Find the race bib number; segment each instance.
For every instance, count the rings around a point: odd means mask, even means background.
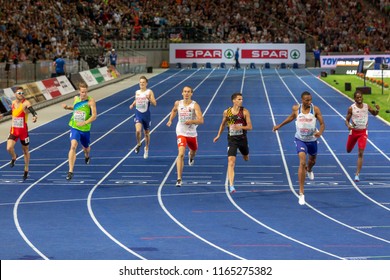
[[[147,98],[137,98],[136,103],[136,108],[140,111],[146,110],[147,108],[147,102],[148,102]]]
[[[242,135],[243,134],[243,130],[242,129],[238,129],[238,126],[242,126],[242,124],[233,124],[229,126],[229,135],[232,136]]]
[[[81,122],[85,121],[86,115],[86,113],[82,111],[75,111],[74,114],[74,120],[77,122]]]
[[[313,135],[313,130],[311,129],[305,128],[301,128],[299,131],[301,136],[309,136]]]
[[[23,128],[24,126],[24,118],[22,117],[14,117],[12,120],[12,126],[16,128]]]
[[[367,122],[365,119],[356,119],[355,121],[354,119],[355,128],[363,129],[366,128]]]

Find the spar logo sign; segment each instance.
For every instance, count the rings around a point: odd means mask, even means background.
[[[234,57],[235,52],[233,50],[229,49],[227,49],[224,53],[224,57],[228,59],[233,59]]]
[[[263,49],[259,50],[255,49],[246,49],[242,50],[242,58],[245,59],[288,59],[290,54],[290,58],[295,59],[293,60],[299,59],[300,55],[300,51],[295,49],[290,51],[286,49]]]
[[[291,58],[295,60],[299,59],[301,55],[299,50],[293,49],[292,51],[291,49],[290,56]]]
[[[176,54],[176,58],[185,59],[191,58],[204,59],[221,59],[222,57],[222,50],[220,49],[177,49],[175,53]]]

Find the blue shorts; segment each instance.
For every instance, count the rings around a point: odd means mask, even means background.
[[[312,156],[318,155],[317,154],[317,141],[305,142],[295,138],[296,149],[297,153],[303,152]]]
[[[149,130],[151,125],[151,116],[149,111],[145,112],[146,113],[141,113],[138,111],[137,110],[134,118],[134,122],[137,123],[141,123],[143,127],[144,130]]]
[[[70,140],[76,140],[76,141],[81,143],[81,144],[84,148],[88,148],[90,144],[90,131],[86,131],[86,132],[73,128],[71,128],[70,133]]]

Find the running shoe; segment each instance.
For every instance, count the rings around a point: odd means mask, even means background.
[[[305,205],[305,199],[304,194],[300,194],[299,197],[299,204],[301,205]]]
[[[192,153],[188,152],[188,156],[189,160],[188,158],[188,164],[189,166],[193,166],[194,164],[194,159],[191,159],[191,154]]]
[[[177,179],[176,183],[176,187],[181,187],[182,185],[182,180],[181,179]]]
[[[28,177],[28,171],[24,171],[23,180],[24,182]]]
[[[135,153],[138,154],[142,145],[142,143],[139,144],[138,143],[135,149]]]
[[[355,175],[354,181],[357,182],[359,182],[360,181],[359,176],[360,175]]]
[[[236,190],[234,186],[229,186],[229,192],[232,194],[236,192]]]
[[[144,157],[143,155],[144,159],[146,159],[148,158],[148,151],[145,146],[144,151]]]
[[[66,177],[66,181],[67,179],[68,181],[72,179],[73,177],[73,172],[68,172]]]
[[[15,159],[11,159],[10,164],[10,166],[11,168],[15,166],[15,163],[18,157],[18,156],[17,154]]]
[[[313,171],[307,171],[307,176],[310,180],[314,180],[314,175]]]
[[[86,165],[90,164],[90,157],[85,157],[85,164],[88,164]]]

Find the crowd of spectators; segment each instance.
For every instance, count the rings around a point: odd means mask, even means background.
[[[130,40],[171,39],[177,41],[194,38],[194,34],[201,34],[205,42],[232,43],[311,43],[310,47],[319,46],[324,52],[346,52],[363,53],[364,48],[369,48],[373,52],[390,52],[390,24],[389,20],[390,10],[389,0],[364,1],[360,0],[282,0],[272,1],[250,0],[173,0],[167,1],[153,0],[15,0],[2,2],[2,8],[0,12],[0,61],[53,60],[61,54],[67,58],[78,58],[80,54],[80,45],[87,43],[91,45],[109,50],[112,46],[112,40]]]

